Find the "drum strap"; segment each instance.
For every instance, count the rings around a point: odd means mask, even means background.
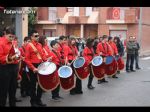
[[[70,47],[72,51],[74,56],[78,55],[77,54],[74,48],[76,47],[73,48],[73,46],[70,46]]]
[[[58,58],[60,62],[60,65],[62,65],[62,61],[60,57],[58,56],[57,52],[52,49],[52,51]]]
[[[38,58],[38,59],[42,59],[39,52],[38,51],[35,46],[31,43],[29,43],[32,48],[36,54]]]
[[[114,50],[110,44],[107,44],[113,53],[114,55]]]
[[[60,52],[63,58],[64,51],[63,53],[64,49],[63,51],[63,47],[59,42],[59,44],[62,49]]]
[[[94,57],[94,52],[92,48],[89,48],[91,52],[91,56]]]
[[[103,42],[102,45],[105,53],[109,52],[108,51],[108,44],[106,44],[106,50]]]
[[[48,53],[44,47],[43,49],[46,55],[48,55]]]

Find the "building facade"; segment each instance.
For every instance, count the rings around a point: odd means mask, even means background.
[[[123,42],[124,41],[131,35],[136,37],[139,38],[139,33],[138,35],[139,29],[139,24],[140,12],[141,12],[139,7],[41,7],[37,9],[37,21],[36,28],[39,32],[41,35],[45,35],[49,37],[56,37],[62,35],[73,35],[76,37],[86,38],[89,37],[94,38],[97,36],[108,35],[115,36],[119,36]],[[149,34],[150,28],[150,8],[148,7],[143,7],[142,14],[142,23],[141,28],[142,36],[140,37],[141,49],[143,50],[141,51],[145,53],[150,51],[150,44],[149,46],[150,40],[150,32]]]
[[[18,38],[19,44],[20,47],[22,45],[24,37],[27,36],[28,36],[28,14],[22,13],[16,14],[18,13],[14,14],[16,13],[12,13],[16,11],[28,10],[28,7],[1,7],[0,10],[0,28],[1,34],[4,28],[5,27],[10,26],[13,30],[14,28],[15,34]]]

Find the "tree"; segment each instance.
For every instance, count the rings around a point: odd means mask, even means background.
[[[29,11],[34,12],[36,13],[29,13],[28,16],[28,30],[29,36],[31,32],[34,28],[35,30],[35,25],[37,21],[36,16],[37,18],[37,8],[36,7],[33,7],[29,8]]]

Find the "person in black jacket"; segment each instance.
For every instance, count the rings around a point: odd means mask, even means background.
[[[114,37],[114,43],[116,44],[118,51],[119,56],[122,56],[120,57],[124,56],[124,48],[123,44],[120,39],[119,37]],[[118,74],[120,74],[120,71],[117,71]]]
[[[94,52],[96,55],[96,49],[99,42],[99,38],[96,37],[94,40],[94,45],[93,46]]]
[[[126,72],[135,72],[135,70],[133,70],[133,68],[135,57],[135,53],[137,49],[137,45],[134,40],[134,38],[135,37],[131,36],[130,35],[129,40],[127,43],[126,48],[127,54],[126,67]]]
[[[124,48],[123,44],[120,39],[119,37],[114,37],[114,41],[117,47],[118,51],[118,52],[121,57],[124,56]]]
[[[135,67],[137,70],[142,68],[139,67],[139,54],[140,46],[138,42],[137,41],[136,37],[133,37],[134,40],[137,46],[137,49],[135,51]]]
[[[80,56],[82,56],[82,52],[84,48],[84,44],[82,40],[82,38],[78,38],[76,44],[77,49],[78,49]]]

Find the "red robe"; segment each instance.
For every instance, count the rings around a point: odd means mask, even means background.
[[[36,52],[34,51],[30,44],[31,43],[27,44],[26,49],[25,61],[28,67],[32,70],[36,69],[35,68],[33,64],[34,62],[34,64],[38,64],[42,62],[47,60],[47,59],[42,48],[42,45],[39,43],[34,41],[30,42],[34,45],[37,50]],[[38,58],[37,53],[39,53],[41,57],[41,59]]]
[[[83,56],[87,62],[89,64],[92,60],[95,54],[94,55],[94,51],[92,47],[91,49],[87,47],[85,47],[83,51]]]
[[[107,56],[112,55],[112,52],[108,44],[109,43],[104,42],[106,43],[102,43],[102,42],[98,44],[97,47],[96,51],[99,56],[101,52],[102,54],[101,55],[106,57]]]
[[[78,55],[78,51],[76,46],[69,46],[65,45],[64,48],[64,59],[66,60],[67,64],[70,59],[71,61],[76,59],[77,55]]]
[[[110,45],[111,53],[111,55],[117,55],[118,54],[118,50],[116,44],[113,42],[109,42],[108,44]]]

